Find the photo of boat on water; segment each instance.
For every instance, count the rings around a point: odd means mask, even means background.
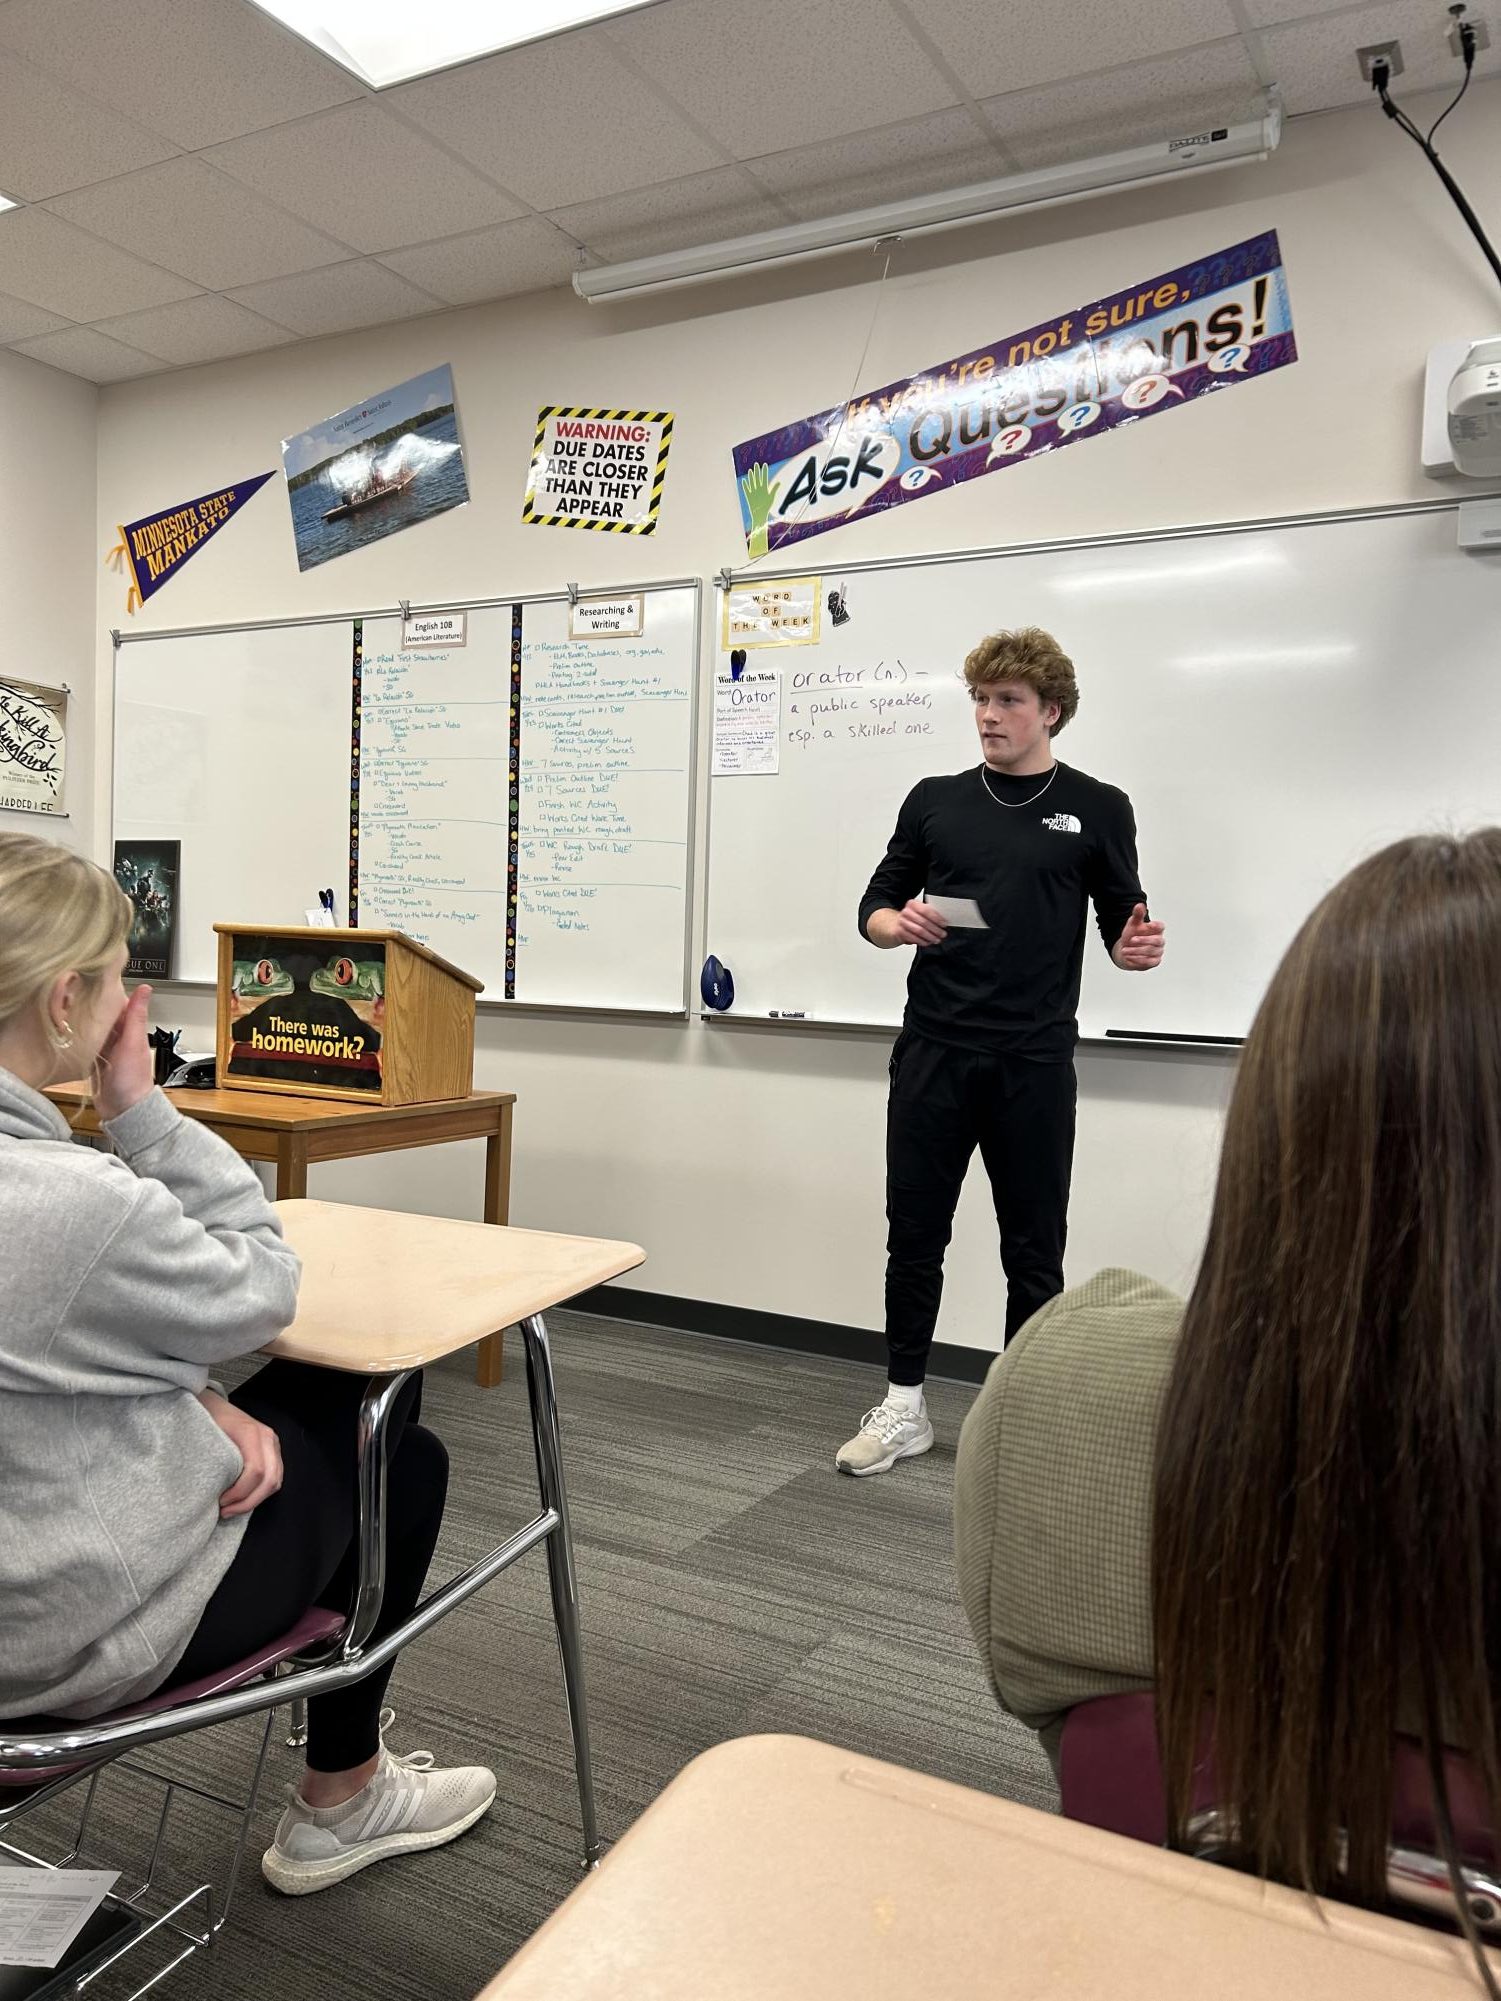
[[[285,441],[282,446],[299,566],[304,571],[467,502],[469,497],[450,366],[444,365],[385,391]]]

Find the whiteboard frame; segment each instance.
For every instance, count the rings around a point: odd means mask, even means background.
[[[478,999],[477,1011],[498,1016],[520,1012],[536,1016],[586,1016],[594,1019],[657,1022],[690,1019],[693,943],[696,912],[706,887],[707,840],[702,854],[696,848],[704,646],[704,579],[697,575],[610,585],[610,593],[686,590],[693,592],[692,683],[690,697],[682,985],[680,1005],[659,1009],[624,1008],[595,1003],[565,1003]],[[265,619],[126,632],[110,628],[113,651],[110,696],[110,843],[113,851],[115,812],[114,776],[118,752],[119,654],[123,646],[243,632],[286,629],[428,613],[494,609],[516,605],[576,602],[580,596],[597,594],[591,588],[572,584],[560,589],[424,601],[399,600],[391,605]],[[153,982],[155,988],[212,993],[216,987],[212,981],[164,979]]]
[[[1501,487],[1462,496],[1237,519],[1226,522],[1191,524],[1156,529],[1112,532],[1082,537],[1064,537],[893,557],[882,557],[811,566],[820,571],[836,568],[840,575],[942,565],[1056,551],[1186,540],[1264,530],[1452,512],[1469,502],[1501,498]],[[811,565],[805,561],[799,568],[771,570],[752,565],[739,569],[725,568],[716,573],[714,583],[720,591],[753,583],[778,583],[808,576]],[[1483,561],[1489,551],[1474,551]]]
[[[1501,499],[1501,487],[1462,496],[1256,517],[1221,522],[1043,540],[892,557],[877,557],[825,565],[806,560],[796,568],[726,567],[715,573],[714,586],[721,595],[748,583],[771,584],[807,577],[811,570],[836,569],[841,576],[1086,549],[1182,541],[1267,530],[1449,513],[1454,513],[1469,500]],[[783,1021],[710,1009],[700,1001],[695,1011],[701,1024],[715,1028],[796,1034],[819,1033],[894,1038],[900,1026],[829,1018]],[[1184,1038],[1133,1033],[1129,1035],[1078,1036],[1076,1047],[1140,1053],[1158,1051],[1236,1058],[1245,1038]],[[713,836],[713,783],[711,778],[702,868],[707,899]],[[720,605],[716,601],[711,658],[719,657]],[[1475,552],[1482,561],[1490,552]]]

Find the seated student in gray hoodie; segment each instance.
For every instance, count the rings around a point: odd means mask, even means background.
[[[0,834],[0,1594],[0,1718],[90,1717],[230,1664],[286,1630],[313,1604],[347,1605],[354,1583],[356,1378],[274,1360],[227,1399],[207,1386],[210,1366],[261,1350],[294,1316],[300,1266],[254,1173],[218,1136],[181,1116],[154,1084],[146,1027],[149,988],[123,989],[131,906],[110,875],[72,852],[22,834]],[[269,1882],[292,1895],[318,1890],[387,1855],[444,1844],[487,1812],[497,1783],[482,1767],[434,1771],[427,1753],[393,1754],[384,1744],[386,1670],[309,1703],[308,1765],[262,1862]],[[448,1464],[442,1443],[419,1423],[420,1380],[412,1381],[393,1415],[390,1434],[387,1581],[378,1637],[406,1618],[417,1602],[442,1520]],[[44,1087],[88,1074],[116,1157],[78,1147]]]

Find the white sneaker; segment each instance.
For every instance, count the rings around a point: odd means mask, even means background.
[[[934,1432],[923,1402],[915,1413],[889,1397],[863,1416],[859,1432],[836,1455],[836,1469],[859,1477],[887,1471],[898,1459],[925,1454],[934,1445]]]
[[[262,1872],[271,1886],[288,1895],[308,1894],[328,1887],[385,1857],[443,1845],[460,1835],[486,1813],[495,1798],[497,1782],[492,1771],[474,1766],[435,1770],[432,1753],[419,1750],[402,1756],[389,1752],[383,1734],[395,1718],[390,1708],[381,1713],[382,1744],[376,1773],[361,1791],[339,1806],[323,1810],[308,1806],[296,1788],[288,1788],[289,1803],[278,1824],[273,1844],[263,1855]]]

